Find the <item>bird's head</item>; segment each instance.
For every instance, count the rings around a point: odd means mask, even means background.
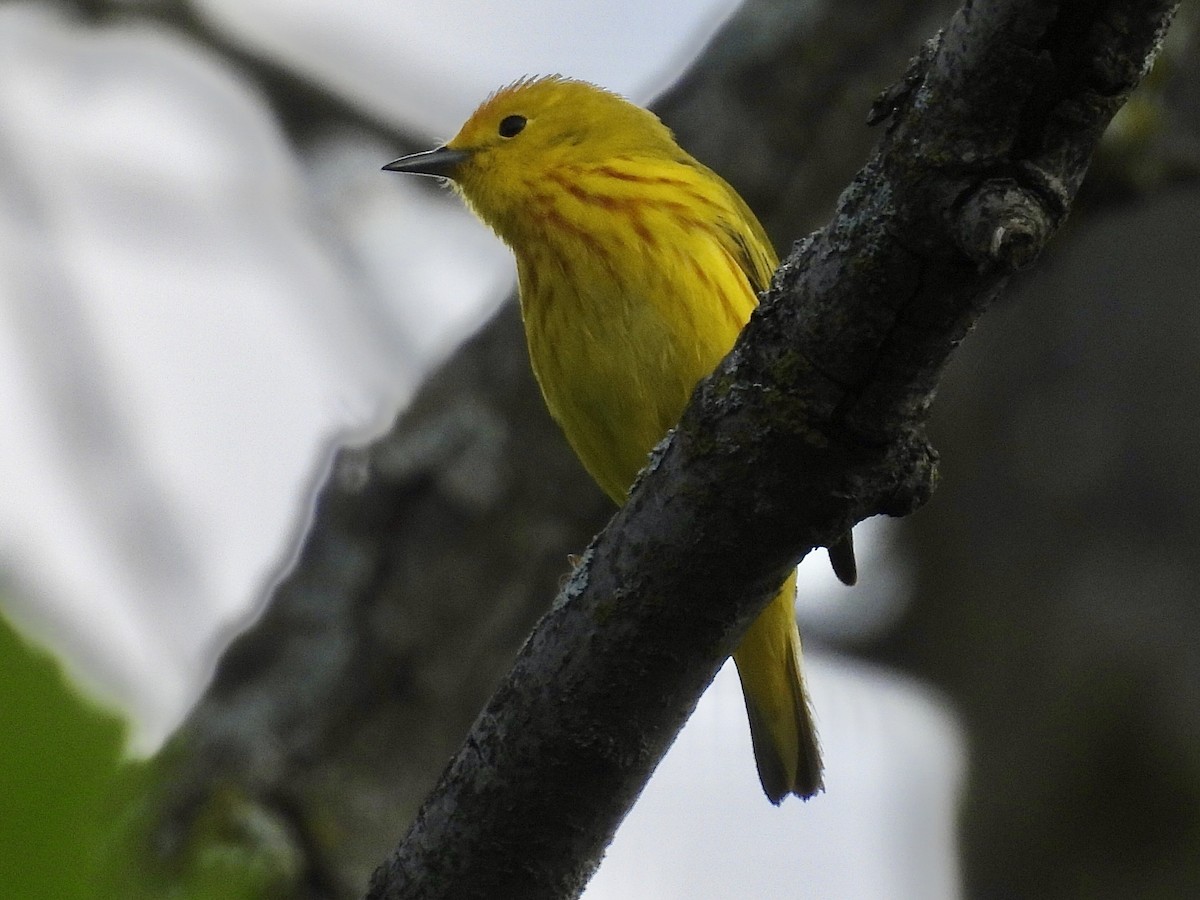
[[[434,150],[403,157],[383,167],[387,170],[436,176],[448,179],[480,217],[507,239],[538,203],[554,190],[553,179],[576,179],[581,172],[604,165],[607,161],[642,157],[677,158],[683,155],[669,131],[655,115],[606,90],[585,82],[553,76],[522,79],[494,93],[470,116],[454,138]]]

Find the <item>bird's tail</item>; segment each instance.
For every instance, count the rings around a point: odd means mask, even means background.
[[[794,615],[795,577],[793,573],[771,603],[751,626],[733,655],[739,673],[749,720],[754,754],[762,787],[772,803],[777,804],[790,792],[807,799],[823,788],[820,750],[802,674],[800,638]]]

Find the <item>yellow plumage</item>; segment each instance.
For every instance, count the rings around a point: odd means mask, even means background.
[[[521,304],[533,367],[548,406],[587,470],[617,503],[623,503],[650,450],[678,420],[697,382],[729,351],[778,262],[759,221],[731,187],[679,147],[668,129],[651,113],[591,84],[552,77],[519,81],[488,98],[444,148],[400,159],[384,168],[448,177],[470,206],[512,248],[517,261]],[[800,670],[800,641],[793,613],[795,583],[792,577],[747,633],[734,655],[745,694],[758,770],[766,794],[776,804],[789,792],[808,797],[821,788],[821,760]],[[853,580],[853,562],[847,537],[834,560],[840,576]]]

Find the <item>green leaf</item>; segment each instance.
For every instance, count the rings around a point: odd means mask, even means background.
[[[0,753],[0,897],[57,900],[91,897],[91,881],[105,829],[103,822],[113,778],[121,761],[127,728],[121,718],[98,708],[73,688],[52,656],[22,639],[8,621],[0,614]]]

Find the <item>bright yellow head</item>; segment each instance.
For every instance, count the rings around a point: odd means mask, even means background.
[[[513,238],[513,225],[528,215],[530,202],[544,194],[548,173],[592,168],[611,160],[648,159],[688,160],[658,117],[617,95],[589,83],[556,76],[523,79],[494,93],[472,114],[454,138],[436,150],[404,158],[384,168],[448,177],[478,215],[506,239]]]

